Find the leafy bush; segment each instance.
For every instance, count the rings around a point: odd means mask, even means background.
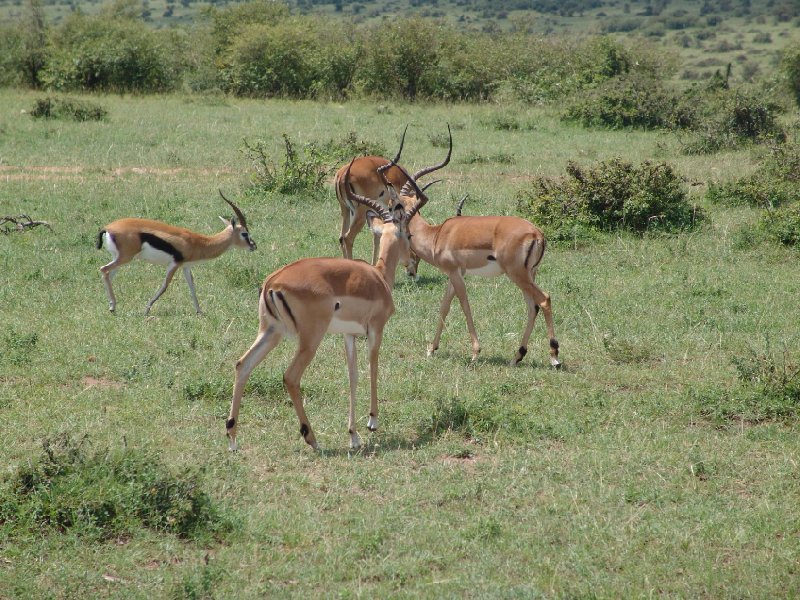
[[[261,141],[250,143],[244,140],[244,151],[254,170],[252,177],[254,187],[264,191],[292,195],[321,192],[330,168],[327,164],[327,155],[322,152],[316,143],[308,143],[299,152],[287,135],[283,134],[285,157],[282,163],[277,166],[271,159],[265,143]]]
[[[30,115],[35,118],[69,119],[77,121],[105,120],[108,114],[108,110],[98,104],[87,101],[63,97],[64,98],[47,96],[36,100],[34,107],[30,110]]]
[[[187,538],[195,538],[221,534],[229,522],[225,522],[213,500],[202,488],[199,473],[187,470],[176,474],[167,469],[156,452],[129,448],[90,451],[86,437],[77,439],[67,433],[43,440],[41,457],[17,467],[0,488],[0,523],[31,530],[45,529],[60,532],[71,531],[101,539],[106,539],[141,526]]]
[[[569,240],[590,235],[592,231],[622,229],[638,232],[657,229],[669,231],[691,228],[703,217],[697,206],[690,205],[681,179],[669,164],[646,162],[636,166],[616,158],[587,169],[571,162],[567,168],[568,177],[557,180],[545,177],[536,177],[530,190],[521,190],[517,195],[518,212],[544,229],[549,240]]]
[[[790,246],[798,246],[800,243],[800,202],[794,202],[793,204],[772,210],[767,210],[762,216],[759,222],[759,228],[770,238],[782,244]]]
[[[713,202],[728,205],[747,205],[760,208],[775,208],[800,201],[800,144],[795,143],[773,144],[768,156],[753,174],[728,183],[719,184],[710,182],[706,197]]]
[[[91,17],[76,13],[67,18],[51,37],[51,51],[42,74],[42,80],[47,87],[66,90],[95,90],[119,92],[162,92],[174,87],[175,81],[170,76],[168,52],[159,44],[157,34],[143,23],[128,19],[101,16]]]
[[[786,83],[794,97],[797,104],[800,105],[800,43],[796,43],[787,47],[782,53],[780,66],[781,72],[786,79]]]
[[[748,143],[760,143],[785,139],[785,134],[777,121],[777,116],[780,111],[780,105],[772,100],[762,91],[745,87],[733,90],[723,88],[702,94],[692,93],[687,94],[683,102],[684,107],[690,104],[695,108],[686,111],[692,116],[686,118],[686,125],[696,136],[685,145],[684,151],[689,154],[705,154],[727,149],[732,149]]]
[[[577,96],[562,115],[563,120],[576,121],[585,126],[617,128],[634,127],[647,129],[671,126],[675,119],[672,113],[675,105],[675,96],[665,88],[662,82],[654,78],[636,75],[627,77],[611,79],[591,90]]]

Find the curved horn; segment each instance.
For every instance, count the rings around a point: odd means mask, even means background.
[[[408,127],[407,123],[401,138],[400,146],[394,159],[383,165],[377,169],[378,173],[383,177],[383,173],[399,161],[404,144],[404,141]]]
[[[465,194],[463,198],[457,203],[456,208],[456,216],[460,216],[462,215],[462,211],[464,204],[468,197],[468,194]]]
[[[424,168],[415,173],[413,177],[415,181],[421,177],[442,168],[448,164],[450,160],[452,151],[452,135],[449,123],[447,125],[449,137],[449,147],[447,155],[443,161],[437,165],[432,166]]]
[[[420,189],[414,178],[410,178],[408,182],[403,187],[404,190],[409,183],[413,187],[416,197],[416,201],[412,207],[406,211],[405,219],[408,223],[418,211],[428,202],[428,198],[422,189]],[[435,181],[425,187],[427,188],[435,182]]]
[[[219,193],[223,200],[230,205],[242,226],[247,229],[246,219],[244,215],[238,207],[232,202],[225,197],[221,189],[218,189]]]
[[[386,207],[372,199],[362,196],[355,192],[349,180],[350,170],[355,159],[355,156],[346,170],[344,178],[346,194],[349,200],[365,205],[375,211],[385,222],[389,222],[393,221],[393,216]]]

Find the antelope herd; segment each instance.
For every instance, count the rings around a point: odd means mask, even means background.
[[[355,403],[358,377],[355,336],[366,336],[369,351],[370,407],[367,429],[376,431],[378,410],[377,393],[378,357],[384,329],[395,310],[392,294],[397,266],[404,263],[409,275],[415,276],[420,258],[447,276],[448,284],[441,302],[436,332],[426,354],[431,357],[437,349],[453,298],[458,297],[472,342],[472,361],[477,358],[480,348],[464,279],[466,275],[492,277],[504,274],[522,291],[529,315],[511,366],[523,360],[537,315],[543,311],[549,342],[550,364],[557,368],[561,366],[549,295],[536,285],[535,277],[547,244],[541,230],[522,218],[503,216],[461,216],[462,199],[454,216],[437,225],[429,224],[418,211],[429,201],[425,191],[432,182],[420,188],[417,180],[448,165],[452,152],[452,135],[448,124],[449,148],[443,161],[410,174],[399,162],[405,139],[405,130],[396,157],[366,156],[355,158],[337,171],[333,183],[342,214],[340,244],[343,258],[300,258],[267,276],[258,296],[259,328],[254,342],[236,363],[233,393],[226,429],[230,450],[237,450],[238,417],[244,388],[252,372],[286,336],[297,340],[297,350],[282,378],[300,422],[300,432],[305,442],[317,450],[318,443],[307,417],[300,392],[300,381],[326,333],[343,334],[350,387],[349,426],[350,448],[360,448],[361,440],[356,429]],[[219,192],[235,213],[221,233],[209,236],[153,220],[126,218],[107,224],[98,235],[97,248],[106,247],[114,259],[100,268],[112,313],[117,305],[111,282],[116,269],[136,258],[168,267],[165,280],[145,309],[146,315],[167,288],[178,269],[182,267],[197,314],[201,313],[190,268],[196,263],[216,258],[233,246],[256,250],[241,209]],[[374,236],[372,264],[352,259],[354,239],[366,224]]]

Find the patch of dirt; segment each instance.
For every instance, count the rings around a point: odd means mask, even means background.
[[[96,378],[92,376],[84,376],[81,381],[81,382],[85,389],[89,389],[93,387],[98,387],[106,389],[120,390],[125,386],[121,383],[107,378]]]

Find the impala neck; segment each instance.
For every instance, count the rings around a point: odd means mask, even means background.
[[[419,212],[413,216],[408,225],[409,232],[411,235],[411,250],[418,256],[430,264],[433,264],[433,256],[435,245],[435,240],[442,225],[432,225],[425,220]]]
[[[387,223],[380,238],[379,256],[376,262],[375,267],[379,272],[391,290],[394,286],[396,270],[400,257],[400,244],[399,233],[397,225],[393,223]]]

